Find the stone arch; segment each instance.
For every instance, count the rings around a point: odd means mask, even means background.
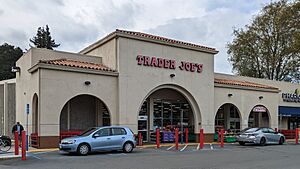
[[[59,127],[60,125],[60,132],[65,131],[81,131],[86,129],[86,128],[98,126],[109,125],[111,124],[111,114],[109,110],[107,105],[99,98],[93,95],[89,94],[79,94],[69,99],[64,105],[60,112]],[[77,123],[76,119],[81,119]]]
[[[248,127],[269,127],[271,126],[272,118],[268,108],[265,106],[261,104],[256,104],[258,105],[254,105],[248,115]]]
[[[184,98],[188,103],[190,105],[193,116],[194,122],[194,130],[195,134],[197,129],[198,130],[201,124],[201,114],[200,109],[195,99],[189,91],[188,91],[184,88],[178,85],[174,84],[163,84],[156,87],[155,87],[148,91],[144,98],[140,101],[139,106],[137,110],[137,114],[136,118],[137,122],[138,120],[139,113],[142,107],[144,102],[149,96],[157,91],[164,89],[168,89],[173,90],[183,96]]]
[[[218,127],[226,130],[230,129],[233,132],[239,132],[242,128],[242,124],[243,116],[241,113],[240,109],[233,103],[229,102],[225,102],[221,104],[216,111],[215,116],[215,130],[219,128]],[[220,122],[220,124],[223,120],[222,128],[221,126],[221,125],[217,123]],[[224,117],[219,117],[219,116],[223,116]]]

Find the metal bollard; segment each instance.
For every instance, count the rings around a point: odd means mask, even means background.
[[[143,142],[142,134],[140,132],[138,135],[138,140],[139,146],[142,146]]]
[[[203,149],[204,143],[204,134],[203,129],[200,129],[200,149]]]
[[[221,134],[220,132],[221,136],[221,140],[220,147],[223,148],[224,148],[224,129],[221,129]]]
[[[179,149],[178,140],[178,128],[176,128],[175,131],[175,145],[177,151]]]
[[[296,144],[298,144],[299,135],[298,130],[298,128],[295,129],[295,134]]]
[[[24,131],[22,131],[22,160],[26,160],[26,132]]]
[[[15,155],[19,155],[19,136],[18,131],[15,131],[14,135],[15,141]]]
[[[188,143],[188,128],[185,128],[185,136],[186,140],[185,141],[187,145]]]
[[[157,148],[160,148],[160,130],[158,127],[156,130],[156,142]]]

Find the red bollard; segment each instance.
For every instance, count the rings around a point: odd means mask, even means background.
[[[204,143],[204,134],[203,129],[200,129],[200,149],[203,149]]]
[[[278,132],[278,130],[279,129],[275,128],[275,132]]]
[[[156,142],[157,148],[160,148],[160,130],[158,127],[156,130]]]
[[[221,129],[221,142],[220,147],[223,148],[224,148],[224,129]]]
[[[188,144],[188,128],[185,128],[185,132],[186,144]]]
[[[141,132],[140,134],[139,132],[138,137],[139,141],[138,139],[139,146],[142,146],[143,141],[142,136]]]
[[[179,148],[178,141],[178,128],[176,128],[175,131],[175,142],[176,150],[180,149]]]
[[[24,131],[22,131],[22,160],[26,160],[26,132]]]
[[[298,130],[298,128],[296,128],[295,133],[296,144],[298,144],[299,135]]]
[[[15,155],[19,155],[19,138],[18,131],[15,131],[14,135],[15,141]]]

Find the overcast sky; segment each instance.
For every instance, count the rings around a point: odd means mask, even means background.
[[[231,66],[227,60],[228,56],[226,52],[226,44],[232,41],[232,36],[233,28],[242,28],[245,24],[249,24],[254,15],[256,15],[263,6],[271,1],[269,0],[153,0],[149,1],[141,0],[89,0],[85,1],[79,0],[0,0],[0,44],[7,43],[23,48],[29,49],[29,39],[35,35],[38,27],[48,24],[53,38],[62,45],[57,50],[74,52],[78,52],[88,45],[98,40],[102,37],[116,29],[123,29],[148,33],[190,42],[216,48],[219,52],[215,57],[215,72],[231,73]]]

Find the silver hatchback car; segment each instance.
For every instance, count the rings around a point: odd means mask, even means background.
[[[76,152],[81,155],[86,155],[90,152],[103,151],[122,150],[127,153],[131,153],[136,146],[135,136],[133,132],[127,127],[115,126],[108,126],[106,127],[96,127],[90,128],[81,134],[75,137],[66,138],[62,140],[59,145],[59,149],[66,152]]]
[[[250,143],[259,144],[263,146],[267,144],[277,144],[282,145],[285,141],[285,137],[283,134],[276,132],[271,128],[249,128],[240,133],[237,137],[237,141],[238,141],[240,145],[245,145],[245,143]]]

